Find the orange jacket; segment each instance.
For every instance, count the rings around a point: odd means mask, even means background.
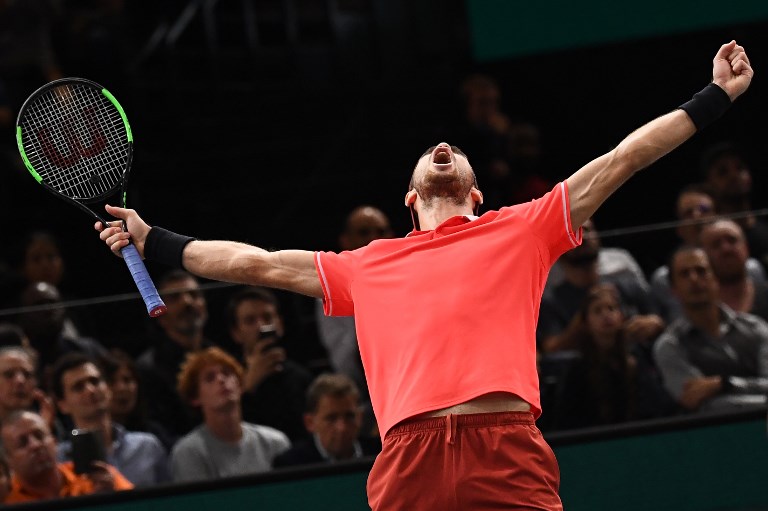
[[[93,482],[84,475],[78,475],[74,471],[72,462],[67,462],[56,465],[62,477],[62,486],[58,497],[66,497],[86,495],[94,493]],[[11,490],[4,502],[10,504],[43,500],[50,498],[39,494],[24,487],[21,481],[14,475],[11,482]],[[113,478],[115,491],[133,489],[133,484],[128,481],[116,468],[109,466],[109,470]]]

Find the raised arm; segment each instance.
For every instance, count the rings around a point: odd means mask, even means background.
[[[684,105],[692,108],[679,109],[662,116],[646,124],[629,135],[614,149],[587,164],[567,179],[570,201],[571,222],[574,228],[579,227],[592,216],[601,204],[636,172],[648,166],[680,145],[696,133],[697,127],[696,121],[708,122],[719,114],[716,96],[705,94]],[[713,61],[713,84],[721,88],[732,102],[748,88],[753,72],[743,47],[732,41],[720,47]],[[704,116],[692,115],[686,112],[698,113]]]
[[[188,242],[183,249],[181,263],[186,270],[201,277],[222,281],[279,288],[319,298],[323,296],[321,285],[315,268],[313,252],[296,250],[270,252],[260,248],[242,243],[227,241],[195,241]],[[107,211],[112,215],[126,222],[128,230],[124,232],[117,221],[105,230],[99,222],[94,226],[100,233],[100,238],[106,242],[113,252],[119,255],[121,249],[129,243],[129,239],[133,242],[141,255],[145,256],[145,244],[151,228],[134,210],[107,206]]]

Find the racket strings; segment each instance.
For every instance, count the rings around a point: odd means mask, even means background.
[[[119,111],[99,90],[83,84],[67,84],[52,89],[39,96],[28,108],[21,122],[23,147],[31,164],[47,184],[61,193],[74,199],[88,200],[108,194],[120,184],[128,163],[130,146],[125,125]]]

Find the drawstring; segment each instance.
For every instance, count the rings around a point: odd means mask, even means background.
[[[458,416],[453,414],[449,414],[445,416],[446,422],[446,440],[448,444],[454,444],[455,442],[456,431],[457,423]]]

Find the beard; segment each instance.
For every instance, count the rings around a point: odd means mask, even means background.
[[[474,184],[470,178],[461,176],[457,177],[448,175],[437,175],[414,186],[414,188],[423,201],[426,208],[430,208],[436,200],[447,200],[453,204],[459,206],[464,204]]]

